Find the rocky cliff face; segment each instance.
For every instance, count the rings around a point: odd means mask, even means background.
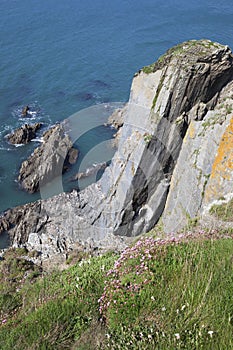
[[[232,193],[232,185],[233,169],[232,164],[233,56],[229,48],[206,40],[183,43],[171,49],[154,64],[144,68],[136,74],[133,80],[129,102],[124,109],[124,124],[119,134],[118,149],[112,161],[99,182],[90,186],[80,193],[63,194],[27,207],[27,217],[36,217],[36,225],[30,226],[24,215],[16,222],[11,220],[21,209],[16,207],[11,215],[2,219],[2,227],[7,228],[11,235],[14,245],[24,244],[30,249],[40,250],[44,256],[68,251],[77,242],[88,242],[99,247],[125,245],[120,236],[133,236],[152,229],[161,217],[166,232],[176,231],[184,227],[189,220],[206,212],[215,201]]]

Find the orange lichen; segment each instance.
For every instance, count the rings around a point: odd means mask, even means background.
[[[233,179],[233,117],[232,117],[229,124],[224,133],[219,144],[218,150],[213,164],[208,186],[207,186],[205,195],[205,199],[208,203],[208,201],[214,199],[218,199],[219,195],[221,195],[225,182],[230,183]]]

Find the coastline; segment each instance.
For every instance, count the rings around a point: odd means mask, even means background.
[[[204,216],[205,208],[217,199],[214,190],[209,197],[209,188],[218,188],[217,197],[221,194],[224,199],[231,188],[231,181],[222,175],[221,188],[211,172],[212,167],[217,161],[221,146],[225,139],[231,139],[232,101],[230,97],[233,81],[233,55],[228,47],[206,40],[191,40],[168,50],[158,64],[143,68],[133,79],[129,102],[124,110],[125,116],[124,123],[119,133],[118,147],[110,166],[106,168],[100,180],[79,192],[64,193],[10,211],[1,218],[1,228],[10,231],[13,247],[23,246],[30,251],[35,250],[40,252],[40,261],[47,260],[53,261],[58,257],[65,260],[77,242],[85,247],[86,244],[93,246],[94,250],[121,249],[127,239],[149,231],[160,221],[165,234],[176,233],[183,229],[198,216]],[[224,172],[225,167],[220,164],[220,171]],[[224,118],[219,119],[219,113],[224,113]],[[229,177],[233,174],[228,166]],[[185,161],[191,165],[184,167]],[[192,188],[188,185],[192,178]]]

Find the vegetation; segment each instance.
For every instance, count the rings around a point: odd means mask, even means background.
[[[148,133],[146,133],[143,135],[145,143],[148,144],[149,144],[153,137],[153,135]]]
[[[231,222],[233,221],[233,200],[232,198],[229,202],[221,204],[222,205],[213,205],[211,209],[210,208],[210,213],[216,216],[219,220]]]
[[[153,64],[143,67],[142,70],[144,73],[149,74],[155,72],[156,68],[156,64],[154,62]]]
[[[158,69],[162,68],[172,56],[183,54],[186,50],[194,48],[195,50],[198,46],[198,53],[203,55],[203,56],[209,53],[211,49],[215,48],[218,49],[223,46],[217,43],[216,43],[209,40],[192,40],[185,42],[177,45],[169,49],[166,53],[159,57],[157,61],[154,63],[150,65],[143,67],[142,70],[144,73],[149,74],[154,72]]]
[[[139,239],[133,246],[128,248],[119,256],[112,253],[82,261],[62,272],[56,271],[44,275],[34,267],[33,274],[24,272],[29,268],[21,269],[28,264],[13,251],[0,264],[1,271],[5,270],[1,280],[0,348],[4,350],[11,349],[94,349],[156,349],[160,350],[189,349],[233,349],[233,302],[232,298],[233,280],[232,266],[233,250],[233,239],[216,236],[215,232],[205,233],[201,231],[191,239],[179,236],[179,239],[156,239],[150,236]],[[12,276],[9,290],[9,276]]]

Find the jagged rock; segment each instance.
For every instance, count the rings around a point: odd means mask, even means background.
[[[132,85],[130,97],[120,134],[118,148],[109,167],[108,166],[100,180],[79,193],[75,191],[67,194],[63,193],[48,200],[40,202],[42,215],[38,215],[34,206],[29,208],[13,228],[9,227],[13,243],[20,246],[20,230],[27,230],[29,235],[24,234],[26,245],[30,234],[38,234],[29,239],[29,243],[47,242],[49,238],[53,241],[54,255],[63,252],[77,242],[87,242],[91,240],[96,247],[116,246],[123,247],[126,241],[125,235],[132,236],[152,229],[162,216],[166,232],[175,231],[185,226],[188,220],[194,218],[224,193],[232,191],[233,170],[232,165],[232,113],[233,55],[228,47],[205,40],[183,43],[171,49],[154,64],[141,70],[135,75]],[[27,218],[37,216],[36,227],[28,231],[25,227]],[[42,254],[48,251],[41,243]],[[5,218],[3,226],[8,225]]]
[[[46,213],[41,212],[41,201],[36,201],[38,202],[31,203],[14,208],[9,210],[5,212],[0,221],[0,233],[7,231],[9,232],[11,241],[17,246],[24,243],[28,240],[29,234],[31,232],[36,232],[40,231],[40,230],[47,219]]]
[[[24,189],[31,193],[38,191],[40,187],[53,180],[56,176],[61,175],[63,171],[67,169],[67,164],[74,164],[78,156],[78,151],[72,148],[72,143],[69,137],[65,132],[61,124],[59,124],[45,132],[43,136],[43,143],[37,148],[34,151],[30,157],[22,163],[19,173],[18,180],[22,187]]]
[[[11,134],[7,136],[8,141],[13,144],[26,144],[36,137],[36,132],[41,128],[42,124],[40,123],[35,123],[37,124],[30,125],[26,124],[23,126],[17,129]]]
[[[47,268],[59,265],[64,264],[67,258],[77,247],[87,253],[96,255],[110,250],[118,252],[123,250],[131,240],[120,237],[116,238],[110,233],[104,233],[100,234],[99,230],[92,229],[87,236],[85,232],[81,230],[79,236],[78,229],[80,224],[79,217],[75,226],[76,219],[74,215],[70,215],[76,207],[78,196],[78,192],[74,191],[72,193],[66,194],[64,193],[47,200],[41,200],[11,209],[5,212],[0,218],[0,234],[7,230],[10,236],[11,246],[16,247],[25,247],[28,251],[37,253],[34,259],[30,258],[35,264],[42,264]],[[50,215],[56,216],[56,226],[50,225]],[[82,221],[81,227],[89,229],[89,224]],[[66,217],[68,226],[64,231],[63,227],[64,219]]]

